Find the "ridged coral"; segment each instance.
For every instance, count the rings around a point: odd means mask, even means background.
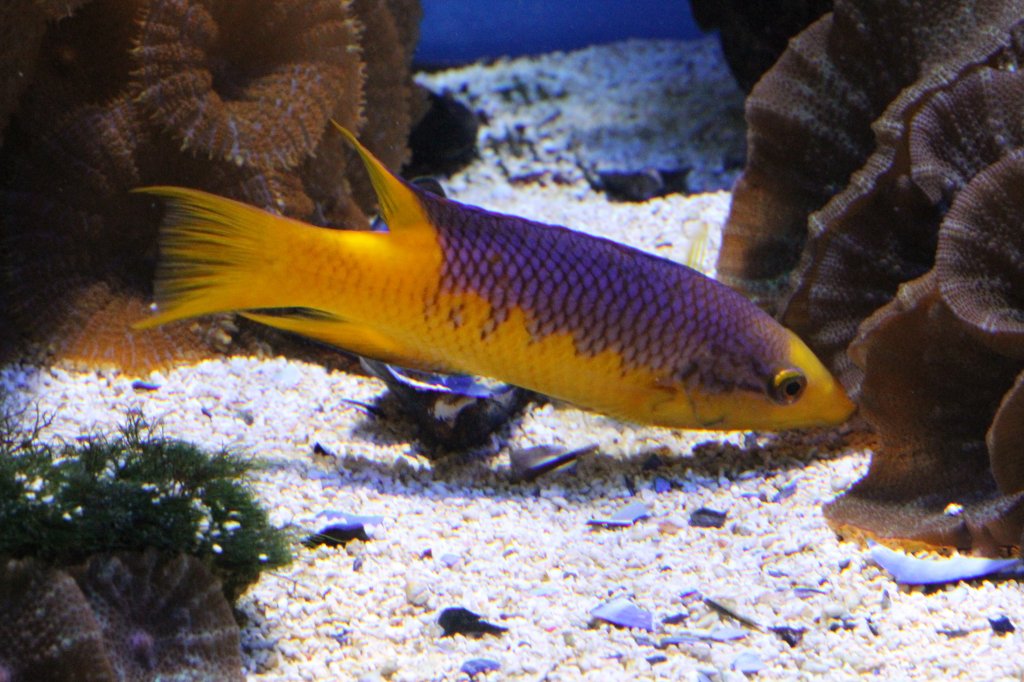
[[[1019,544],[1024,521],[1024,478],[1009,470],[1001,476],[1004,485],[997,484],[994,473],[1000,468],[1000,446],[1005,463],[1019,462],[1022,443],[1011,434],[999,434],[995,451],[986,446],[986,433],[1004,395],[1010,390],[1022,363],[988,351],[953,314],[942,299],[935,272],[902,286],[897,297],[864,322],[861,337],[850,352],[866,370],[860,406],[863,415],[881,435],[882,445],[874,455],[869,473],[846,494],[825,508],[831,523],[842,532],[855,536],[862,533],[913,547],[925,545],[970,549],[992,555]]]
[[[105,654],[102,631],[87,601],[75,582],[67,573],[30,559],[0,562],[0,635],[0,680],[52,680],[56,682],[105,682],[115,679],[112,668]]]
[[[347,178],[348,153],[328,123],[332,119],[363,133],[369,145],[395,166],[404,161],[414,95],[409,70],[419,19],[419,0],[258,0],[249,4],[209,0],[87,0],[37,3],[17,0],[25,15],[0,29],[17,37],[0,47],[0,62],[26,75],[16,82],[0,75],[0,125],[11,112],[0,150],[0,256],[3,260],[0,311],[0,349],[42,345],[61,359],[116,366],[130,372],[211,354],[210,338],[225,340],[228,328],[193,324],[166,332],[129,330],[150,296],[159,206],[127,191],[148,184],[181,184],[206,189],[314,223],[361,228],[372,205],[371,192],[352,189]]]
[[[748,98],[749,159],[736,190],[718,267],[724,277],[777,309],[781,320],[803,337],[859,400],[862,414],[881,436],[868,476],[825,511],[837,529],[908,542],[992,551],[1019,545],[1024,516],[1021,510],[1023,429],[1009,421],[1022,412],[1019,375],[1024,368],[1024,317],[1022,199],[1024,79],[1017,68],[1024,55],[1024,2],[838,0],[834,10],[799,35]]]
[[[7,562],[0,566],[0,608],[5,616],[0,622],[0,680],[48,680],[71,682],[153,681],[163,679],[243,680],[239,630],[220,585],[197,558],[181,554],[162,554],[153,550],[96,555],[83,564],[61,570],[34,559]]]
[[[220,585],[198,559],[184,554],[163,555],[152,549],[145,552],[95,556],[72,571],[99,624],[116,680],[196,679],[219,680],[242,680],[239,630]]]
[[[132,54],[139,91],[138,99],[153,121],[181,145],[182,150],[193,150],[199,155],[262,168],[291,168],[315,151],[342,101],[349,101],[348,121],[358,113],[360,55],[348,47],[357,42],[358,27],[342,3],[323,1],[302,3],[288,2],[236,3],[187,0],[154,0],[148,7]]]

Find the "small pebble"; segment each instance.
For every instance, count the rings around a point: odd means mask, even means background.
[[[833,619],[838,619],[847,614],[847,608],[841,604],[832,602],[826,605],[823,610],[823,614],[826,618]]]
[[[416,606],[424,606],[428,602],[430,595],[430,590],[428,584],[418,579],[410,577],[406,579],[405,590],[406,599],[409,604]]]
[[[732,669],[748,675],[757,673],[763,670],[765,665],[757,653],[750,651],[744,651],[735,658],[730,665]]]

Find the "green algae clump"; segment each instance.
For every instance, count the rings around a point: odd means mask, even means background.
[[[270,526],[265,514],[242,479],[255,464],[226,450],[208,454],[193,444],[157,435],[140,414],[131,413],[117,435],[84,437],[80,444],[48,445],[39,440],[40,419],[32,429],[21,428],[11,411],[0,404],[0,557],[21,558],[27,557],[62,566],[79,563],[100,552],[141,551],[148,548],[197,556],[222,583],[225,595],[231,602],[264,571],[287,564],[291,558],[284,532]]]

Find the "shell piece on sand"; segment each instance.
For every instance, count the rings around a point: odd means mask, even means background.
[[[636,628],[653,631],[653,618],[651,613],[635,605],[627,597],[619,597],[595,607],[590,613],[593,617],[620,627],[629,628]]]
[[[586,522],[590,525],[594,525],[610,527],[627,527],[632,525],[642,519],[650,516],[650,510],[647,505],[642,502],[637,501],[629,504],[617,511],[608,518],[603,518],[591,519]]]
[[[436,374],[402,368],[361,357],[361,363],[368,372],[384,381],[390,390],[397,398],[402,410],[415,421],[421,439],[428,444],[446,450],[459,450],[486,444],[494,432],[502,428],[517,416],[526,403],[528,392],[515,386],[473,376]]]
[[[994,559],[967,557],[957,557],[938,559],[926,559],[916,558],[880,545],[874,545],[869,552],[871,559],[891,574],[896,582],[907,585],[930,585],[951,583],[982,578],[1024,578],[1024,559]]]

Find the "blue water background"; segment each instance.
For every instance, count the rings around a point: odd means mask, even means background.
[[[590,45],[635,38],[691,39],[701,35],[691,16],[688,1],[681,0],[423,0],[424,16],[416,59],[419,64],[450,64],[490,58],[576,49]]]

